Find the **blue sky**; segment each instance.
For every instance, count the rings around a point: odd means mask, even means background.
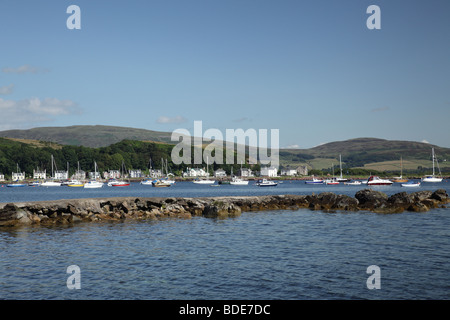
[[[419,1],[309,0],[228,0],[88,1],[79,0],[40,1],[2,0],[0,4],[0,27],[2,31],[0,57],[0,130],[40,127],[97,124],[123,126],[170,132],[180,127],[193,131],[194,120],[203,120],[203,129],[216,128],[225,133],[225,129],[280,129],[280,147],[309,148],[323,143],[360,137],[372,137],[397,140],[426,141],[444,147],[450,147],[450,2],[446,0]],[[74,4],[81,8],[81,30],[70,30],[66,27],[67,7]],[[381,30],[369,30],[366,25],[368,5],[377,4],[381,10]]]

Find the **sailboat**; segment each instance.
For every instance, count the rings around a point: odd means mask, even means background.
[[[230,180],[230,185],[248,185],[249,181],[248,180],[244,180],[243,181],[242,176],[240,178],[235,176],[233,176],[231,182]],[[241,175],[242,173],[242,161],[241,163]]]
[[[441,177],[436,177],[435,174],[435,160],[439,171],[439,175],[441,175],[441,174],[437,159],[436,159],[434,151],[434,148],[432,148],[432,158],[433,168],[433,172],[431,176],[427,176],[423,178],[422,179],[423,182],[442,182],[443,178]]]
[[[338,182],[349,182],[350,180],[346,178],[343,178],[342,167],[341,154],[339,155],[340,167],[340,177],[335,180]]]
[[[97,172],[97,165],[95,161],[94,162],[94,168],[95,172],[94,179],[91,180],[84,184],[84,188],[100,188],[104,185],[103,184],[102,182],[96,180]]]
[[[109,181],[107,185],[110,186],[117,187],[130,186],[130,183],[126,181],[113,179],[114,180]],[[121,176],[125,176],[124,175],[126,171],[125,166],[123,161],[122,160],[121,175]]]
[[[215,182],[215,180],[207,179],[198,179],[197,177],[197,179],[193,181],[193,183],[198,184],[214,184]],[[207,173],[209,174],[209,165],[208,161],[209,163],[209,158],[207,158]]]
[[[325,182],[326,185],[338,185],[340,182],[336,179],[338,178],[334,177],[334,166],[332,163],[332,167],[333,177],[330,179],[326,179]]]
[[[23,183],[19,183],[19,182],[18,178],[15,182],[15,183],[8,184],[5,186],[10,187],[24,187],[27,185]],[[17,173],[20,173],[20,171],[18,163],[17,164]]]
[[[53,155],[51,155],[51,161],[52,173],[51,180],[48,180],[41,183],[41,186],[48,187],[50,187],[61,186],[61,182],[58,182],[54,180],[54,164],[56,168],[56,164]]]
[[[401,173],[399,177],[396,177],[390,181],[395,182],[401,183],[408,182],[408,179],[406,179],[402,178],[402,156],[400,160],[401,168]]]
[[[157,180],[153,180],[151,179],[152,175],[152,164],[151,159],[150,157],[149,164],[149,178],[140,182],[140,184],[145,185],[151,185]]]

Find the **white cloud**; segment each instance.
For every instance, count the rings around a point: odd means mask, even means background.
[[[54,117],[73,114],[79,114],[80,110],[75,102],[68,100],[60,100],[56,98],[44,98],[46,99],[32,98],[18,101],[12,100],[5,100],[0,98],[0,129],[4,130],[21,127],[25,127],[39,123],[53,121]]]
[[[297,144],[292,144],[294,145],[289,145],[285,148],[290,149],[300,149],[300,146]]]
[[[48,69],[44,69],[36,67],[29,65],[23,65],[16,68],[12,67],[6,67],[2,69],[2,72],[7,73],[20,74],[31,73],[35,74],[40,73],[44,73],[49,71]]]
[[[420,142],[424,143],[429,144],[430,142],[424,139]]]
[[[14,84],[11,84],[11,85],[0,87],[0,95],[7,95],[12,93],[14,88]]]
[[[156,122],[160,124],[166,124],[179,123],[183,123],[187,121],[187,119],[182,116],[168,117],[164,116],[160,116],[157,120]]]

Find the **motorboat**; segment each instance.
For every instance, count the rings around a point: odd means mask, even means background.
[[[249,181],[248,180],[244,180],[240,178],[236,177],[233,177],[231,181],[230,182],[231,185],[248,185]]]
[[[370,176],[367,181],[367,185],[371,186],[376,185],[392,185],[393,183],[392,181],[385,179],[381,179],[380,177],[376,176]]]
[[[344,182],[344,185],[360,185],[363,183],[360,181],[356,180],[354,181]]]
[[[147,179],[148,180],[144,180],[140,182],[140,184],[145,185],[152,185],[154,181],[155,181],[157,180],[153,180]]]
[[[276,182],[265,179],[259,179],[261,180],[257,180],[256,185],[261,187],[272,186],[276,186],[279,184]]]
[[[129,186],[130,184],[129,182],[117,180],[115,179],[113,179],[109,181],[107,185],[109,186],[118,187]]]
[[[51,180],[49,181],[45,181],[41,183],[41,186],[46,187],[57,187],[61,186],[61,182]]]
[[[214,184],[215,182],[215,180],[205,179],[195,179],[193,182],[193,183],[198,184]]]
[[[68,182],[67,186],[70,187],[83,187],[84,185],[84,183],[78,180],[72,180]]]
[[[83,187],[86,188],[99,188],[103,187],[104,183],[96,180],[92,180],[85,183]]]
[[[153,187],[170,187],[172,184],[171,183],[164,180],[155,180],[157,181],[153,181],[152,184]]]
[[[326,179],[324,183],[328,185],[338,185],[341,183],[336,179],[338,178],[332,178],[330,179]]]
[[[39,186],[42,184],[38,181],[34,181],[29,183],[28,182],[28,186],[33,187]]]
[[[312,179],[313,180],[309,180],[305,181],[305,184],[322,184],[324,183],[323,179],[318,179],[313,176]]]
[[[400,185],[403,187],[420,187],[421,183],[420,181],[418,182],[414,182],[404,183]]]

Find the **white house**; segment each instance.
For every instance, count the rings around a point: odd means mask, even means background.
[[[5,181],[5,179],[4,174],[0,173],[0,181]]]
[[[139,169],[130,169],[129,172],[129,177],[132,178],[142,178],[144,176],[141,170]]]
[[[276,167],[261,167],[261,171],[260,174],[261,176],[276,177],[277,175],[277,171],[278,171]]]
[[[214,174],[215,177],[225,177],[227,176],[225,170],[221,169],[219,169],[215,171]]]
[[[284,176],[293,176],[297,175],[297,170],[295,169],[282,169],[281,171],[281,175]]]
[[[86,178],[86,172],[82,170],[77,170],[74,174],[73,176],[72,174],[72,179],[77,180],[85,180]]]
[[[252,177],[254,175],[251,169],[247,168],[242,168],[238,170],[238,174],[236,175],[243,177]]]
[[[89,179],[94,180],[100,179],[101,177],[101,176],[100,172],[89,172]]]
[[[68,171],[61,170],[57,170],[54,175],[54,179],[59,180],[67,180],[69,176],[68,173]]]
[[[14,173],[13,171],[12,176],[12,181],[20,181],[25,180],[25,172],[18,172]]]
[[[186,172],[183,173],[183,177],[205,177],[209,176],[209,172],[208,174],[203,168],[187,168]]]
[[[119,170],[109,170],[108,172],[104,172],[103,175],[105,179],[119,179],[121,177],[120,172]]]
[[[36,169],[38,170],[34,170],[33,168],[33,179],[46,179],[46,172],[45,168],[44,170],[39,170],[39,168]]]

